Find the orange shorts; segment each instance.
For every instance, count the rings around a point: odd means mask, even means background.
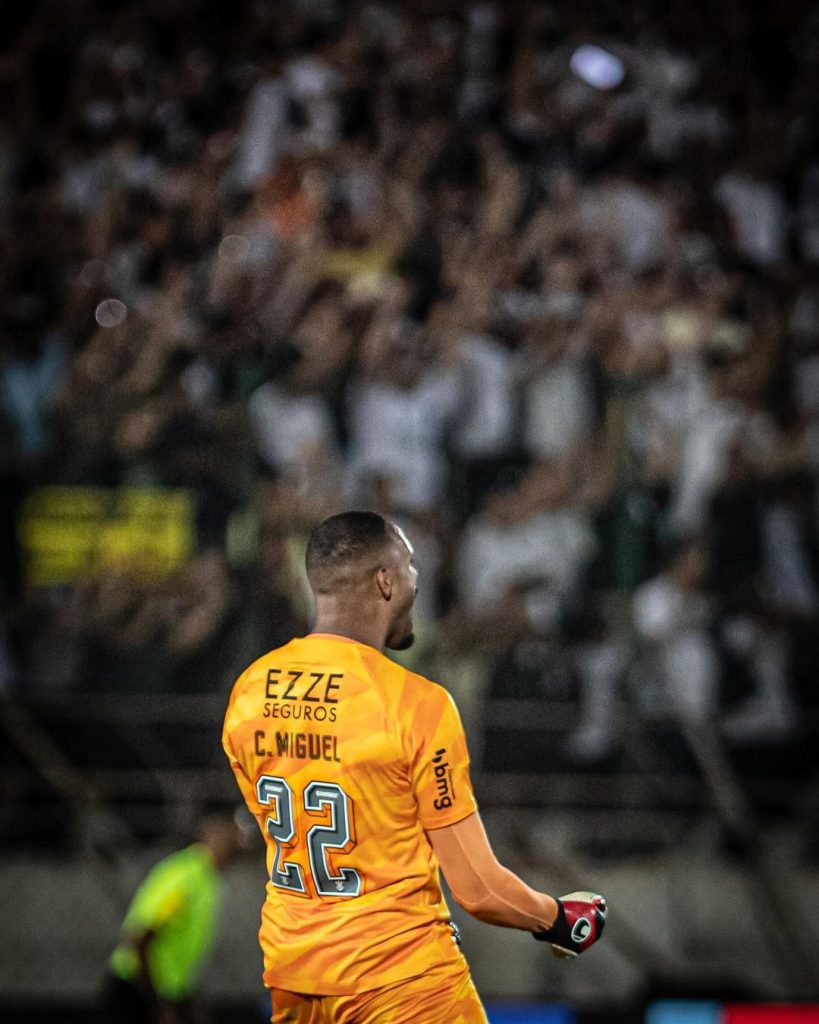
[[[373,989],[354,996],[323,996],[294,993],[279,989],[271,989],[272,1009],[271,1024],[488,1024],[484,1010],[471,979],[469,968],[465,965],[454,970],[450,966],[431,969],[424,974],[386,987]]]

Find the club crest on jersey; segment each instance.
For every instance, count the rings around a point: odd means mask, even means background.
[[[438,749],[433,759],[434,772],[438,797],[432,802],[436,810],[441,810],[452,807],[453,788],[451,784],[451,768],[445,759],[446,748]]]
[[[585,917],[580,917],[575,923],[571,932],[571,937],[573,941],[579,944],[585,941],[588,937],[592,929],[591,921]]]

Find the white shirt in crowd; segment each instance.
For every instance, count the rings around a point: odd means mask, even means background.
[[[527,452],[537,458],[551,458],[565,453],[576,443],[590,432],[593,426],[594,410],[590,384],[584,365],[578,360],[567,358],[549,367],[533,379],[525,388],[523,436]]]
[[[729,214],[734,228],[736,248],[740,254],[762,266],[770,266],[783,262],[786,258],[788,227],[788,210],[782,190],[772,183],[758,180],[742,174],[726,174],[718,183],[715,190],[716,197]]]
[[[398,507],[410,511],[425,509],[441,501],[446,481],[447,467],[442,448],[445,433],[454,418],[460,397],[460,390],[453,374],[428,373],[412,387],[405,389],[381,382],[360,382],[352,387],[349,398],[350,460],[351,489],[355,491],[358,483],[367,476],[380,475],[390,479],[394,487],[394,499]]]
[[[492,523],[478,517],[469,522],[463,535],[458,556],[460,599],[465,606],[474,610],[490,608],[512,585],[530,583],[533,587],[544,586],[554,594],[566,593],[575,581],[579,570],[591,550],[593,539],[584,514],[578,510],[567,508],[543,513],[515,525]]]
[[[512,371],[512,356],[508,349],[490,337],[482,335],[471,335],[463,338],[460,344],[460,368],[462,376],[464,405],[461,411],[462,418],[454,437],[454,447],[458,453],[468,458],[490,458],[504,454],[511,447],[515,423],[515,406]]]
[[[298,474],[311,454],[320,451],[333,452],[335,443],[333,423],[329,408],[320,395],[289,395],[283,388],[270,381],[257,389],[251,397],[249,407],[251,425],[258,452],[271,468],[283,473]]]

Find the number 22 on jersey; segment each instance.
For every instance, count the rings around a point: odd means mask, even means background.
[[[350,852],[355,845],[353,821],[353,803],[338,784],[313,781],[304,788],[300,802],[308,816],[326,818],[329,812],[330,823],[315,823],[308,829],[304,837],[314,889],[319,896],[348,898],[358,896],[362,888],[362,878],[355,868],[345,867],[333,874],[327,857],[331,851]],[[256,795],[260,805],[272,809],[266,820],[266,829],[276,845],[270,879],[275,887],[289,892],[309,895],[305,872],[298,863],[285,861],[286,851],[296,848],[301,843],[301,836],[297,835],[297,807],[295,794],[288,782],[280,777],[264,774],[256,782]]]

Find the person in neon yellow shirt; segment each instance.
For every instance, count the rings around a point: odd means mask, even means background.
[[[236,858],[243,844],[241,831],[231,817],[214,816],[206,820],[201,829],[198,842],[167,857],[153,867],[134,895],[122,925],[121,940],[112,954],[104,1001],[107,1017],[114,1024],[182,1024],[190,1018],[189,1002],[202,966],[215,937],[221,901],[221,871]]]

